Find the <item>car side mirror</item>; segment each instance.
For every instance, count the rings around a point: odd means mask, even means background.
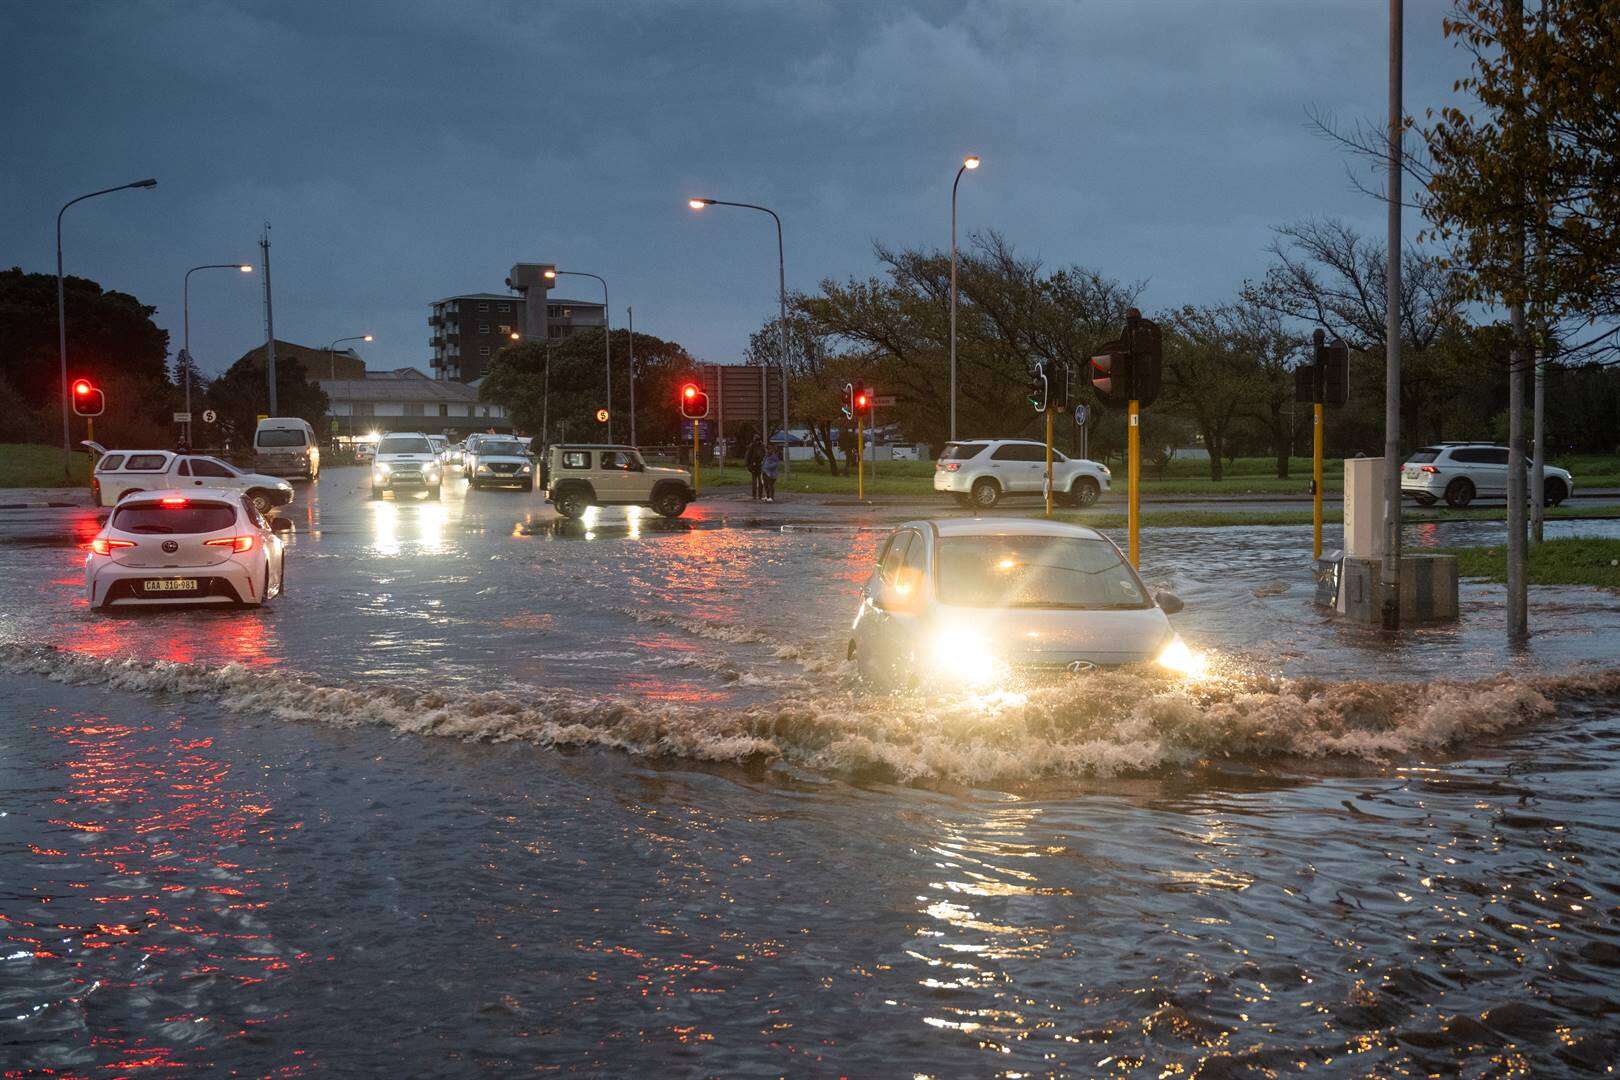
[[[1154,598],[1159,607],[1168,615],[1172,615],[1182,612],[1185,607],[1184,601],[1175,594],[1167,591],[1159,591],[1154,594]]]
[[[294,531],[294,523],[289,519],[279,516],[275,516],[270,519],[269,524],[272,531],[278,533],[288,533]]]

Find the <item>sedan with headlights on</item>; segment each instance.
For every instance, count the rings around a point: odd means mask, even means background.
[[[491,486],[517,487],[527,491],[534,491],[534,471],[527,445],[516,438],[485,435],[478,440],[476,447],[464,460],[464,472],[471,488],[478,489]]]
[[[220,491],[201,495],[181,489],[129,495],[112,510],[105,525],[88,545],[85,566],[87,598],[92,608],[170,604],[259,604],[282,592],[285,548],[276,531],[242,494]]]
[[[1166,618],[1184,607],[1172,593],[1152,594],[1112,540],[1091,528],[1034,520],[913,521],[897,528],[880,549],[878,562],[864,588],[849,647],[863,678],[876,685],[923,688],[988,687],[1009,676],[1083,671],[1155,661],[1183,671],[1195,661]]]

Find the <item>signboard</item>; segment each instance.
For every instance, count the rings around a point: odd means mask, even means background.
[[[1080,404],[1075,407],[1074,415],[1075,423],[1080,426],[1085,426],[1089,418],[1089,408],[1084,404]]]
[[[598,409],[595,415],[597,422],[602,423],[607,423],[609,419],[610,415],[607,409],[603,408],[604,409]]]
[[[188,412],[175,412],[173,415],[173,422],[181,424],[191,423],[191,414]]]
[[[203,422],[211,424],[217,422],[217,414],[215,410],[209,409],[203,412],[202,416]]]
[[[698,425],[698,441],[709,441],[713,434],[713,421],[708,419],[692,420],[683,418],[681,428],[683,441],[693,439],[693,423]]]
[[[872,400],[874,407],[882,407],[886,408],[896,406],[897,400],[895,395],[876,395]]]

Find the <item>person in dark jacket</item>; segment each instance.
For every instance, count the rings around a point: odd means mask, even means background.
[[[757,501],[763,497],[764,491],[762,476],[762,470],[765,457],[765,450],[762,440],[756,436],[750,444],[745,454],[744,462],[751,478],[751,498]]]
[[[773,445],[765,453],[761,468],[764,501],[774,503],[776,482],[782,466],[782,459],[780,451]]]

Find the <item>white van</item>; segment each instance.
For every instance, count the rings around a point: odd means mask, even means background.
[[[259,421],[254,435],[255,467],[262,473],[274,476],[297,477],[313,480],[319,473],[320,456],[313,427],[303,419],[295,417],[266,417]]]

